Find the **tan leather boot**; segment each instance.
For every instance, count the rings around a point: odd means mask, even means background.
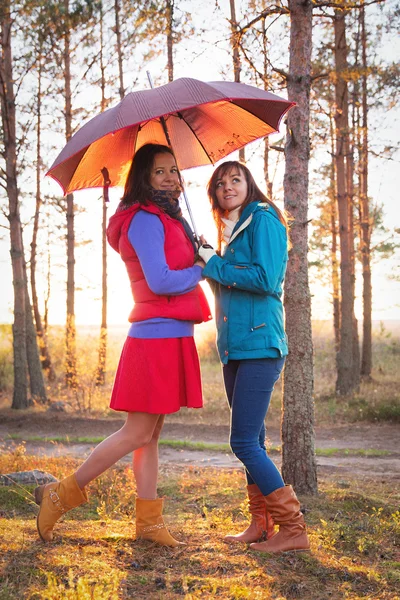
[[[62,515],[71,509],[87,502],[87,495],[85,491],[80,489],[76,481],[74,474],[58,482],[50,483],[39,486],[34,491],[35,502],[40,506],[39,513],[37,517],[37,528],[39,535],[43,541],[51,541],[53,538],[53,529],[55,524]]]
[[[186,545],[178,541],[171,536],[164,523],[162,515],[163,511],[163,498],[151,499],[146,499],[136,498],[136,539],[146,539],[157,543],[163,546],[175,547]]]
[[[234,543],[238,542],[247,543],[256,542],[262,538],[266,539],[270,539],[275,533],[274,523],[271,516],[266,510],[265,499],[260,490],[256,484],[252,484],[247,486],[249,505],[249,509],[251,516],[251,521],[247,529],[242,533],[234,535],[228,535],[224,537],[224,541],[228,543]]]
[[[278,533],[270,539],[261,543],[254,543],[250,545],[251,550],[273,553],[278,553],[290,551],[308,551],[310,547],[303,515],[300,510],[300,505],[295,493],[290,485],[288,485],[276,490],[264,498],[267,509],[270,513],[274,521],[279,527]]]

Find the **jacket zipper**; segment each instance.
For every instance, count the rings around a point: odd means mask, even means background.
[[[266,326],[266,323],[263,323],[261,324],[251,328],[251,331],[254,331],[255,330]]]

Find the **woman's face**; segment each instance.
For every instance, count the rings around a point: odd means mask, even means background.
[[[241,206],[246,199],[248,190],[247,182],[243,173],[239,168],[234,167],[223,175],[216,181],[216,195],[219,206],[225,211],[231,211]]]
[[[152,187],[157,190],[175,190],[180,187],[178,171],[174,157],[168,153],[160,153],[155,155],[149,182]]]

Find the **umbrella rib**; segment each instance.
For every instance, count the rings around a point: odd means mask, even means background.
[[[184,121],[196,139],[203,150],[205,154],[210,161],[211,164],[214,165],[214,163],[210,156],[208,152],[194,130],[188,122],[184,118],[182,114],[183,113],[177,112],[177,116]],[[170,115],[173,116],[175,115]]]

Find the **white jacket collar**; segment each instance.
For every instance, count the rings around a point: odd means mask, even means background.
[[[228,246],[246,227],[251,223],[253,217],[254,211],[253,209],[253,211],[233,234],[230,238]],[[260,207],[268,209],[269,208],[269,204],[264,202],[259,202],[256,207],[260,206]]]

